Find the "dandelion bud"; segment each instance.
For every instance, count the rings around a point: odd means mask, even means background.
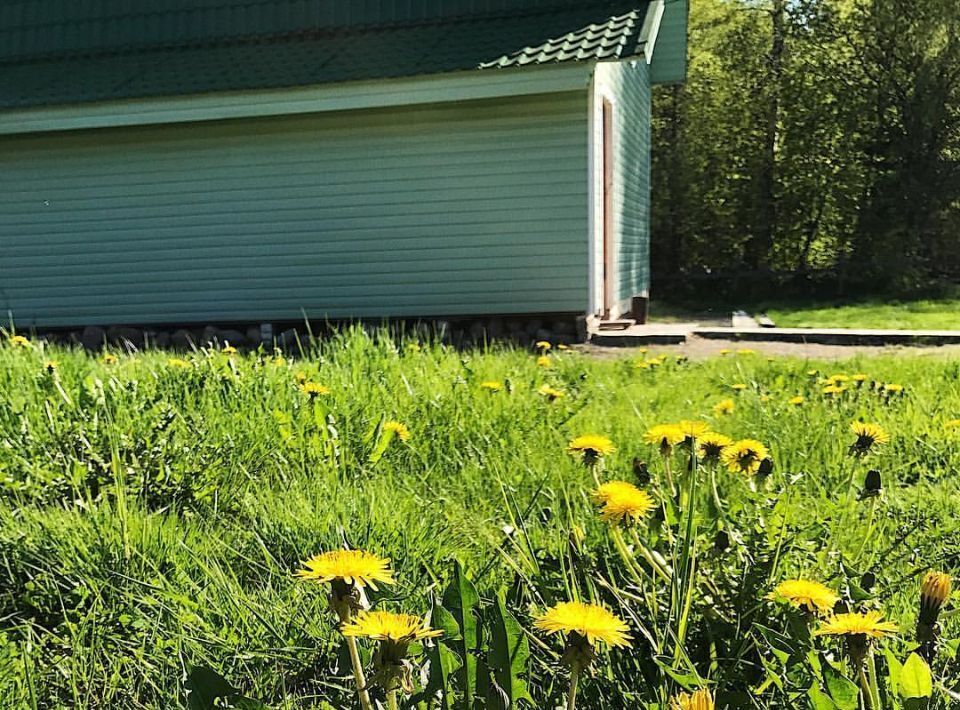
[[[882,479],[880,470],[872,469],[867,472],[865,479],[864,486],[860,497],[863,499],[880,496],[883,492]]]
[[[921,584],[920,617],[921,622],[931,626],[936,622],[943,604],[949,599],[952,591],[952,581],[950,576],[941,572],[929,571]]]
[[[633,463],[633,474],[638,484],[643,485],[648,485],[651,479],[648,464],[638,458],[634,458]]]
[[[952,590],[952,581],[950,576],[942,572],[930,571],[925,577],[921,585],[919,614],[915,633],[916,639],[920,646],[919,652],[922,657],[930,663],[936,652],[938,636],[937,620],[942,607],[949,598]]]

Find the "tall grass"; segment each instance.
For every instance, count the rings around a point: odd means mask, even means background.
[[[929,567],[957,568],[960,438],[943,427],[960,413],[960,365],[937,357],[885,357],[830,364],[738,354],[703,362],[674,362],[638,370],[631,359],[602,361],[572,352],[555,353],[546,369],[528,352],[507,349],[461,352],[433,343],[406,343],[356,329],[347,331],[292,358],[199,351],[178,366],[165,353],[123,354],[109,364],[76,350],[0,345],[0,707],[167,708],[183,703],[191,669],[213,668],[249,697],[275,708],[353,707],[350,667],[321,592],[291,577],[300,560],[321,550],[354,545],[391,557],[399,582],[376,600],[426,614],[447,585],[458,562],[489,602],[502,589],[513,613],[527,629],[532,614],[556,599],[595,595],[620,605],[630,624],[643,625],[653,603],[630,580],[610,532],[592,511],[592,473],[563,451],[570,437],[591,431],[611,437],[619,450],[604,462],[605,476],[633,480],[638,461],[649,461],[656,486],[657,456],[641,435],[652,424],[697,417],[735,438],[761,438],[773,452],[775,472],[762,484],[721,470],[718,487],[726,509],[721,519],[703,515],[695,529],[707,550],[694,580],[698,593],[686,632],[690,668],[653,655],[642,640],[635,652],[612,655],[581,693],[579,707],[656,707],[692,673],[716,682],[733,707],[792,707],[789,682],[752,694],[776,668],[755,625],[774,626],[779,611],[762,600],[777,580],[801,573],[828,581],[850,598],[863,594],[910,628],[919,578]],[[529,684],[535,707],[555,707],[567,691],[551,641],[531,634]],[[821,396],[819,374],[864,371],[873,380],[903,383],[905,396],[885,398],[865,386],[837,398]],[[893,434],[893,442],[867,462],[849,456],[851,420],[876,421]],[[881,470],[885,492],[875,508],[847,494],[871,466]],[[412,438],[382,446],[386,419],[406,423]],[[645,531],[654,546],[681,523],[667,518]],[[331,394],[309,398],[296,385],[303,379],[324,384]],[[726,396],[736,400],[732,416],[713,415],[711,406]],[[553,403],[536,391],[547,383],[567,394]],[[498,393],[479,387],[488,379],[505,383]],[[808,398],[801,407],[787,401],[800,392]]]

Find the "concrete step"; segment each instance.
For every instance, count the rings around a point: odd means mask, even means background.
[[[673,345],[685,343],[688,335],[695,325],[691,323],[672,324],[663,324],[634,325],[623,330],[611,331],[596,329],[590,335],[590,343],[597,345],[611,347],[641,347],[647,345]]]
[[[613,319],[609,320],[601,320],[597,322],[597,328],[601,331],[621,331],[626,330],[636,325],[635,320],[619,319]]]
[[[937,345],[960,344],[960,331],[904,330],[862,329],[838,329],[741,327],[737,328],[702,328],[698,327],[691,330],[691,335],[707,339],[738,340],[756,342],[785,342],[836,345],[858,345],[873,346],[896,345]]]

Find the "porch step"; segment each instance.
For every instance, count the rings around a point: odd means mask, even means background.
[[[626,330],[636,325],[635,320],[627,320],[602,320],[597,323],[598,330],[603,331],[621,331]]]

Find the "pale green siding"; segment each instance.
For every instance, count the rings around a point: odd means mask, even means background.
[[[606,65],[604,82],[615,101],[614,124],[614,164],[613,203],[617,250],[617,298],[622,301],[649,291],[650,279],[650,212],[651,92],[648,66],[643,60]]]
[[[656,39],[651,68],[651,81],[655,84],[683,83],[686,79],[687,67],[687,35],[689,8],[689,0],[664,0],[664,12],[659,32]]]
[[[0,137],[0,311],[11,314],[21,327],[89,324],[260,321],[329,318],[586,311],[587,305],[588,162],[587,95],[583,92],[478,102],[230,121]]]

